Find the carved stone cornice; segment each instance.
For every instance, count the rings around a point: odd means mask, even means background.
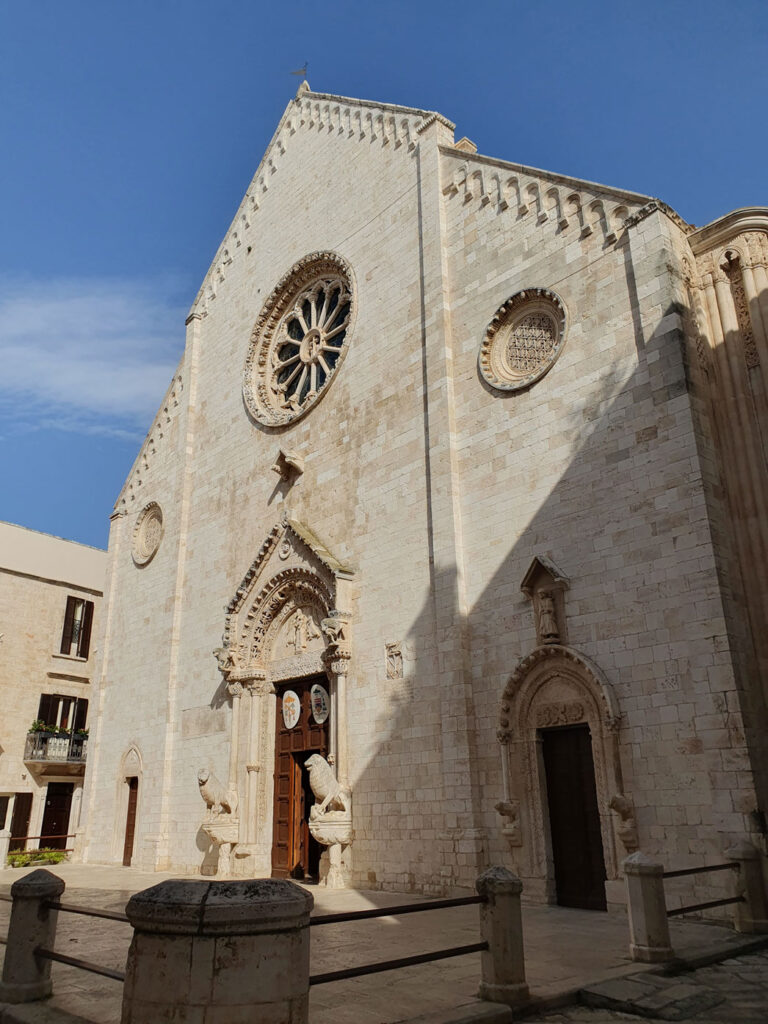
[[[654,198],[628,217],[624,223],[627,228],[633,227],[654,213],[659,212],[663,214],[675,224],[683,233],[688,234],[695,230],[693,226],[684,221],[671,207],[659,199]]]
[[[748,207],[738,209],[700,228],[693,230],[687,238],[692,250],[696,256],[719,246],[725,246],[739,235],[748,232],[759,232],[764,235],[768,234],[768,207]]]

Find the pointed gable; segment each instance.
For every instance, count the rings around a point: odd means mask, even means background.
[[[433,111],[310,91],[307,82],[302,82],[295,97],[289,102],[224,239],[219,248],[190,311],[190,315],[201,311],[216,298],[217,288],[226,278],[229,266],[238,255],[247,233],[256,220],[260,208],[275,176],[279,174],[281,161],[297,134],[301,132],[325,133],[349,140],[355,140],[408,153],[415,148],[418,133],[427,124],[437,119],[452,132],[455,126],[441,114]]]

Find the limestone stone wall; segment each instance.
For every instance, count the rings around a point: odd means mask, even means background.
[[[537,648],[534,609],[519,587],[535,556],[547,558],[568,578],[558,606],[563,662],[588,679],[602,716],[590,721],[598,763],[601,826],[611,880],[624,853],[609,799],[629,796],[642,848],[678,865],[699,862],[748,829],[755,800],[712,536],[724,529],[714,496],[716,474],[689,376],[680,271],[687,226],[645,197],[477,157],[440,115],[301,92],[290,104],[193,306],[184,359],[116,507],[111,536],[97,754],[89,770],[88,860],[119,861],[124,833],[126,757],[140,777],[135,862],[144,868],[214,869],[195,775],[202,766],[227,779],[232,703],[212,652],[221,646],[226,610],[269,533],[287,510],[355,573],[348,589],[353,636],[347,698],[350,781],[354,792],[353,883],[436,892],[471,886],[481,867],[500,860],[516,866],[535,898],[552,898],[552,869],[544,851],[541,780],[512,771],[510,796],[520,801],[518,844],[510,847],[494,805],[504,796],[498,739],[503,700],[519,662]],[[262,426],[249,416],[242,397],[243,368],[255,319],[276,283],[299,259],[314,252],[336,252],[352,270],[356,320],[345,361],[315,408],[287,427]],[[493,314],[514,294],[535,287],[555,292],[566,310],[566,345],[548,373],[526,390],[499,392],[478,371],[478,352]],[[151,561],[135,564],[136,529],[151,502],[162,508],[163,536]],[[258,765],[258,830],[271,843],[273,750],[262,748]],[[300,454],[304,472],[291,484],[271,471],[281,448]],[[403,671],[387,672],[386,645],[397,644]],[[247,772],[243,754],[235,778],[242,797]]]

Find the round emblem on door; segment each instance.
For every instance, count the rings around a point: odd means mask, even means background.
[[[301,714],[301,703],[299,698],[295,691],[288,690],[284,692],[282,699],[282,713],[285,726],[289,729],[293,729],[299,721]]]
[[[320,684],[315,684],[311,687],[310,694],[313,720],[318,724],[322,724],[328,719],[330,710],[330,704],[329,695],[325,687]]]

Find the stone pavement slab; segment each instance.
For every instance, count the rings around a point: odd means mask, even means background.
[[[580,992],[581,1001],[591,1007],[615,1009],[645,1017],[671,1021],[680,1021],[725,1002],[725,995],[701,984],[646,972],[642,974],[613,979],[584,988]]]
[[[311,1024],[393,1024],[425,1015],[478,1012],[475,1000],[480,976],[480,954],[472,955],[314,987],[310,996]],[[550,1000],[564,993],[573,993],[591,983],[641,971],[629,958],[627,923],[624,916],[546,906],[523,906],[523,920],[527,978],[533,997]],[[477,942],[479,929],[476,905],[312,928],[311,970],[315,973]],[[62,901],[121,911],[130,895],[173,875],[169,874],[142,874],[129,868],[63,864],[55,869],[68,885]],[[120,1015],[121,984],[59,964],[53,964],[54,997],[48,1004],[96,1024],[118,1024]],[[123,971],[132,930],[128,924],[61,913],[59,921],[56,950]],[[329,891],[310,886],[315,902],[315,913],[343,912],[423,901],[421,896],[391,892]],[[732,931],[709,925],[672,922],[672,936],[676,952],[699,956],[738,940]],[[0,891],[6,892],[23,871],[7,870],[0,876]],[[0,937],[6,934],[11,904],[0,902]]]
[[[526,1015],[523,1019],[531,1024],[614,1024],[634,1022],[690,1021],[694,1024],[766,1024],[768,1020],[768,950],[746,956],[732,958],[673,978],[647,973],[618,980],[594,988],[603,990],[607,1000],[613,1000],[613,1008],[575,1005],[546,1013]],[[618,1010],[624,996],[623,1008]],[[654,996],[656,1000],[655,1014],[653,1003]]]

